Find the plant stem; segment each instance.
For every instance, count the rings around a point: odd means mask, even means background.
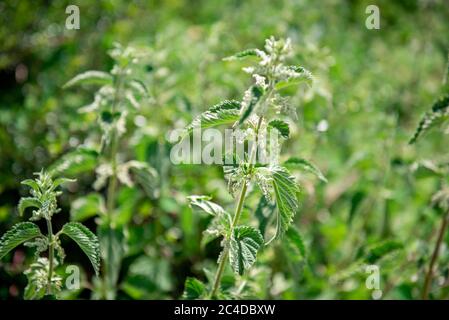
[[[113,219],[113,213],[115,205],[115,198],[117,186],[117,158],[119,138],[115,127],[111,134],[111,147],[110,149],[109,160],[111,164],[112,172],[109,182],[107,192],[107,203],[106,205],[108,221],[107,230],[108,234],[107,249],[107,255],[106,257],[104,275],[105,291],[104,297],[114,299],[115,297],[115,284],[111,276],[113,267],[111,264],[111,258],[113,254],[113,244],[111,240],[113,235],[112,233],[113,225],[112,223]],[[121,74],[118,74],[116,80],[115,89],[116,87],[114,98],[111,109],[111,113],[114,114],[116,110],[116,106],[120,98],[120,94],[122,79]]]
[[[54,249],[53,234],[51,221],[50,219],[46,219],[48,232],[49,252],[48,258],[49,260],[49,268],[47,284],[47,294],[51,295],[52,293],[52,285],[51,287],[53,273],[54,263]]]
[[[425,280],[425,281],[422,294],[422,299],[424,300],[428,299],[429,294],[433,276],[434,266],[437,260],[439,253],[441,245],[448,222],[449,216],[449,209],[444,215],[442,219],[437,239],[432,256]]]
[[[210,296],[212,299],[216,294],[220,284],[222,275],[225,267],[229,252],[229,246],[230,245],[226,244],[221,255],[218,268],[216,273],[212,290]],[[243,184],[239,197],[237,205],[231,226],[230,231],[231,236],[234,230],[237,225],[240,218],[246,194],[249,181],[247,179]],[[252,148],[251,152],[249,166],[250,164],[250,173],[254,165],[255,158],[257,153],[258,145],[258,135],[260,127],[262,123],[263,117],[259,117],[257,127],[255,133],[256,137],[255,139],[255,143]]]

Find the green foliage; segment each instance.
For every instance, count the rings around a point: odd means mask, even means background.
[[[206,288],[204,284],[196,278],[188,277],[185,282],[183,297],[184,298],[189,300],[193,300],[202,298],[206,292]]]
[[[192,122],[186,129],[188,133],[192,132],[196,128],[201,128],[203,129],[236,122],[239,118],[240,103],[238,101],[230,100],[226,100],[222,102],[213,106],[207,111],[203,113],[192,121]]]
[[[273,120],[268,123],[268,126],[278,130],[279,134],[284,138],[289,138],[290,134],[290,130],[289,126],[285,121],[277,119]]]
[[[431,129],[437,126],[441,125],[447,121],[449,117],[449,95],[447,95],[442,97],[434,103],[430,111],[426,113],[420,122],[414,134],[409,143],[412,144],[416,142],[423,135]]]
[[[292,157],[287,160],[284,164],[286,167],[294,169],[298,168],[299,169],[306,172],[312,173],[322,181],[327,182],[326,178],[317,166],[314,165],[314,164],[307,160],[302,158]]]
[[[87,71],[85,72],[80,74],[76,76],[65,84],[62,88],[67,88],[78,85],[84,84],[91,85],[89,84],[103,85],[112,84],[113,79],[111,75],[105,72],[99,71]]]
[[[62,227],[61,233],[66,235],[76,242],[78,245],[88,257],[97,275],[99,274],[100,262],[100,250],[98,240],[97,238],[90,230],[80,223],[76,222],[69,222]]]
[[[0,240],[0,259],[4,257],[7,253],[19,245],[34,238],[41,236],[41,233],[39,227],[33,223],[29,222],[23,222],[17,224],[13,226],[13,228],[5,233]]]
[[[263,238],[259,230],[249,226],[238,226],[234,228],[234,229],[230,239],[230,245],[229,258],[230,264],[235,273],[242,275],[244,271],[248,269],[255,263],[258,251],[264,242]]]
[[[54,295],[62,290],[62,278],[55,273],[55,267],[65,259],[65,253],[60,243],[59,234],[66,234],[77,243],[90,259],[97,275],[98,274],[100,261],[99,244],[97,237],[88,229],[80,223],[72,222],[65,224],[60,232],[53,234],[52,223],[53,214],[60,211],[57,204],[57,197],[62,193],[55,190],[61,185],[75,180],[64,178],[53,179],[46,171],[40,170],[35,180],[25,179],[22,184],[30,186],[32,197],[22,198],[19,202],[19,210],[20,216],[27,207],[33,207],[37,208],[29,220],[38,220],[42,218],[46,220],[48,233],[46,238],[41,232],[38,226],[31,222],[24,222],[18,223],[2,236],[0,240],[0,259],[17,246],[23,243],[27,246],[35,248],[35,260],[24,273],[28,279],[28,283],[24,293],[24,299],[42,299],[46,295]],[[40,254],[48,250],[48,258],[40,257]]]

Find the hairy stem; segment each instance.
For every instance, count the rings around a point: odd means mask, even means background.
[[[435,245],[434,249],[425,280],[422,295],[422,299],[427,300],[430,291],[434,270],[434,266],[438,258],[441,245],[448,222],[449,216],[449,209],[443,216],[438,234],[437,241]]]
[[[51,221],[50,219],[46,219],[48,232],[49,253],[48,255],[49,263],[49,269],[47,283],[47,294],[51,295],[52,293],[52,285],[51,287],[52,282],[54,263],[54,247],[52,226]]]
[[[222,253],[220,257],[219,265],[215,276],[214,281],[213,287],[210,296],[212,299],[216,294],[219,288],[229,252],[229,245],[227,244],[224,248]],[[234,230],[237,225],[240,218],[246,194],[249,181],[244,181],[238,200],[237,206],[235,212],[231,226],[230,232],[231,236]],[[259,117],[257,127],[255,133],[255,143],[252,148],[251,152],[249,166],[250,164],[250,173],[254,165],[258,147],[258,135],[260,127],[262,123],[263,117]]]

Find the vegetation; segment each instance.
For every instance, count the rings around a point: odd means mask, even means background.
[[[448,95],[447,69],[449,5],[444,0],[370,1],[254,0],[137,2],[79,0],[80,30],[65,28],[67,2],[7,1],[0,4],[2,51],[0,55],[0,299],[220,299],[445,299],[449,298],[448,165],[447,141]],[[223,164],[172,162],[171,154],[181,141],[193,142],[198,129],[230,132],[244,149],[244,154],[222,152]],[[380,8],[380,30],[366,28],[366,6],[374,4]],[[258,158],[263,147],[276,151],[276,158]],[[75,277],[79,267],[79,286],[67,286]],[[56,189],[64,181],[59,177],[68,177],[63,194]],[[182,139],[169,139],[176,130],[184,132]],[[277,139],[259,141],[259,132]],[[36,180],[26,180],[37,172]],[[32,217],[25,222],[21,214]]]

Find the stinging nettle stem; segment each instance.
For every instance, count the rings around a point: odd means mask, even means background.
[[[422,300],[427,300],[430,290],[433,276],[434,266],[436,262],[439,255],[440,248],[444,237],[445,230],[446,230],[449,218],[449,209],[443,216],[440,227],[437,239],[429,266],[426,276],[423,289],[422,296]]]
[[[229,253],[229,246],[230,245],[226,244],[221,255],[218,268],[216,273],[212,290],[210,296],[212,298],[215,296],[219,288],[221,280]],[[240,218],[246,194],[249,181],[244,181],[239,197],[233,220],[231,225],[230,234],[232,234]],[[255,158],[257,153],[258,145],[258,135],[260,127],[262,123],[263,117],[259,117],[257,127],[255,133],[255,143],[252,148],[250,158],[250,173],[254,166]]]
[[[51,221],[50,219],[46,219],[48,232],[49,252],[48,258],[49,260],[49,267],[47,285],[47,294],[51,295],[52,293],[52,280],[54,264],[54,245],[53,238],[54,238],[53,234]]]

